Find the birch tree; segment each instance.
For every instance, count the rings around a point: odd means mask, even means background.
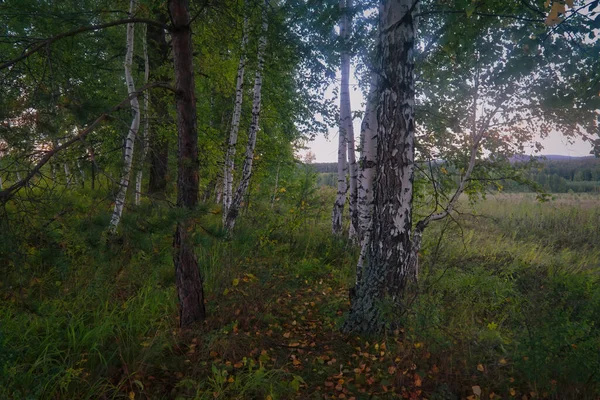
[[[361,141],[361,154],[359,166],[358,189],[357,209],[358,211],[358,235],[361,250],[357,266],[356,283],[360,282],[362,275],[362,270],[367,249],[371,234],[372,226],[373,200],[373,187],[377,158],[377,75],[372,72],[369,91],[366,104],[365,113],[361,126],[361,133],[360,137]]]
[[[412,199],[414,171],[414,137],[415,127],[414,112],[415,102],[414,79],[414,56],[416,29],[415,0],[382,0],[380,4],[379,26],[381,63],[378,105],[378,123],[377,150],[378,160],[375,184],[372,233],[369,239],[362,278],[355,290],[355,296],[351,300],[351,310],[343,328],[346,332],[379,332],[385,327],[385,321],[382,312],[382,302],[387,297],[395,298],[405,285],[410,274],[409,267],[411,263]]]
[[[148,150],[149,120],[149,115],[150,95],[147,91],[144,96],[144,124],[141,141],[142,147],[139,163],[139,167],[136,176],[135,204],[139,206],[142,188],[143,168]],[[148,84],[149,78],[149,69],[150,71],[149,62],[147,40],[147,27],[145,26],[143,33],[142,40],[144,63],[144,84]]]
[[[340,97],[340,108],[338,140],[337,191],[332,213],[332,233],[335,235],[341,235],[343,227],[343,213],[346,201],[346,197],[348,193],[351,200],[356,197],[352,195],[352,181],[350,184],[350,194],[347,179],[349,167],[348,161],[350,149],[354,150],[353,141],[350,145],[350,135],[353,140],[353,131],[349,93],[350,55],[347,47],[350,27],[350,22],[347,7],[347,0],[340,0],[339,4],[341,16],[339,26],[340,33],[339,34],[341,45],[341,74]],[[351,205],[350,210],[351,230],[352,232],[352,212],[353,210]],[[350,168],[356,168],[354,163]]]
[[[233,180],[236,149],[242,107],[244,84],[245,67],[247,62],[247,57],[246,48],[248,40],[248,18],[247,1],[245,2],[241,44],[240,49],[240,58],[237,71],[236,86],[236,93],[233,113],[231,122],[231,126],[225,160],[223,182],[223,223],[225,224],[227,219],[227,215],[233,199]]]
[[[341,98],[341,108],[343,111],[342,117],[346,132],[346,137],[349,179],[348,191],[350,228],[349,229],[349,237],[354,240],[358,238],[358,208],[357,204],[358,190],[357,180],[358,178],[358,167],[356,162],[355,147],[355,142],[349,84],[351,57],[351,49],[350,38],[352,34],[352,24],[353,0],[340,0],[343,15],[342,18],[346,29],[340,30],[342,42],[341,67],[341,73],[342,77],[340,94]]]
[[[135,96],[130,101],[133,119],[125,141],[125,149],[120,183],[115,202],[114,210],[111,218],[109,230],[114,233],[117,230],[124,207],[126,195],[129,185],[135,140],[140,126],[140,107],[138,98]],[[132,73],[132,65],[134,49],[134,23],[127,23],[126,55],[124,66],[127,89],[129,96],[136,92],[135,85]],[[135,0],[131,0],[129,10],[130,18],[134,15],[136,5]]]
[[[594,71],[587,55],[576,56],[575,47],[556,35],[548,42],[529,34],[532,28],[539,28],[543,20],[518,16],[531,10],[515,8],[512,15],[503,20],[493,5],[471,10],[474,20],[449,12],[440,26],[453,26],[441,45],[425,45],[423,49],[434,48],[429,57],[420,53],[420,111],[423,121],[415,125],[415,47],[417,0],[388,1],[383,0],[380,7],[379,26],[381,71],[379,75],[377,119],[377,164],[374,197],[372,231],[361,255],[362,266],[353,295],[350,314],[344,326],[346,332],[375,333],[385,329],[384,310],[403,308],[401,300],[410,279],[416,279],[418,272],[418,253],[422,245],[423,232],[431,222],[447,218],[456,210],[461,193],[486,190],[478,181],[492,182],[495,160],[507,160],[512,155],[523,154],[527,142],[541,139],[556,129],[568,136],[583,136],[594,130],[595,112],[593,104],[584,104],[583,99],[589,98],[589,90],[576,84]],[[455,187],[442,194],[432,175],[432,212],[419,219],[413,228],[413,187],[416,151],[415,132],[419,129],[419,156],[442,160],[459,172]],[[556,71],[568,71],[573,75],[561,74]],[[532,146],[539,150],[540,142]],[[556,57],[549,61],[549,53]]]
[[[269,1],[265,0],[262,6],[262,31],[258,42],[257,61],[253,93],[252,119],[248,132],[248,139],[242,173],[241,179],[226,215],[224,226],[226,231],[230,234],[233,230],[241,205],[243,198],[247,191],[252,173],[252,168],[256,143],[256,138],[259,127],[259,120],[261,108],[261,95],[263,80],[263,74],[265,51],[267,43],[268,21],[268,11]]]

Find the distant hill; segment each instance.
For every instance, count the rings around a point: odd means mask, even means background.
[[[536,157],[542,162],[547,161],[582,161],[596,159],[594,156],[578,156],[580,157],[575,156],[553,155],[545,155]],[[511,157],[510,162],[525,162],[529,161],[531,157],[526,155],[518,155]]]

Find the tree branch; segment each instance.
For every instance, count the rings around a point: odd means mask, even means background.
[[[76,135],[62,144],[47,152],[29,172],[26,177],[4,190],[0,191],[0,203],[4,203],[10,199],[14,194],[28,183],[54,155],[79,141],[83,141],[89,133],[112,113],[122,108],[128,104],[132,98],[137,97],[150,88],[159,87],[174,91],[174,88],[167,83],[163,82],[155,82],[144,86],[137,91],[132,93],[126,98],[118,104],[109,110],[103,113],[86,128]]]
[[[166,29],[166,25],[155,20],[140,18],[128,18],[101,24],[81,27],[55,36],[44,40],[39,43],[30,50],[25,52],[15,59],[7,61],[0,65],[0,70],[5,69],[27,58],[36,53],[45,47],[55,42],[65,38],[75,36],[82,33],[100,30],[110,27],[132,23],[144,23],[154,25]]]

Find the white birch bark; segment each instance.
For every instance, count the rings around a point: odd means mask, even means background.
[[[259,128],[259,120],[261,108],[262,75],[264,67],[264,55],[267,43],[268,19],[268,0],[265,0],[262,6],[262,30],[258,45],[257,58],[257,66],[254,85],[253,95],[252,120],[248,132],[248,140],[241,179],[226,215],[224,225],[225,229],[228,234],[232,233],[239,211],[244,196],[247,192],[251,176],[257,132]]]
[[[20,172],[16,171],[18,172],[16,172],[17,182],[20,182],[21,181],[21,177]]]
[[[133,119],[125,141],[124,163],[118,192],[115,201],[115,206],[108,230],[113,233],[116,232],[124,208],[125,200],[130,178],[135,139],[139,129],[140,121],[140,108],[137,96],[134,96],[130,101]],[[124,66],[126,83],[129,96],[135,92],[135,86],[132,73],[132,64],[134,48],[134,22],[127,24],[127,40],[126,38],[127,48]],[[129,12],[130,17],[134,14],[135,4],[135,0],[131,0]]]
[[[387,298],[396,301],[401,297],[410,272],[412,249],[411,233],[412,229],[412,206],[415,150],[414,145],[415,122],[414,117],[415,96],[414,75],[414,54],[416,29],[415,10],[418,0],[381,0],[379,22],[381,61],[378,113],[377,168],[374,194],[373,227],[370,238],[362,277],[351,300],[351,310],[343,328],[346,332],[367,333],[379,333],[386,327],[385,311],[381,308]]]
[[[85,172],[81,165],[80,161],[78,160],[76,163],[78,169],[80,174],[82,186],[86,185],[85,184]]]
[[[245,66],[247,62],[247,57],[246,48],[248,40],[248,11],[245,6],[244,11],[245,14],[243,24],[241,46],[240,51],[241,51],[236,80],[236,95],[227,150],[225,159],[223,183],[223,223],[225,224],[227,219],[227,215],[233,199],[233,178],[236,149],[242,107]]]
[[[332,233],[335,235],[341,235],[343,227],[343,212],[346,200],[346,196],[348,191],[347,179],[348,167],[347,158],[349,129],[348,120],[351,122],[349,92],[349,72],[350,60],[348,51],[345,48],[347,44],[348,19],[346,9],[346,0],[340,0],[339,4],[342,15],[340,22],[340,37],[343,48],[341,52],[341,76],[340,99],[340,113],[338,143],[338,163],[337,170],[338,174],[337,193],[332,212]]]
[[[370,87],[365,110],[365,114],[361,126],[361,152],[358,185],[358,197],[357,201],[358,215],[358,230],[361,248],[359,259],[357,265],[357,270],[356,283],[360,282],[362,275],[362,270],[371,234],[372,226],[373,200],[373,186],[377,161],[377,76],[374,72],[371,77]]]
[[[70,186],[71,177],[69,168],[67,164],[68,163],[63,163],[63,167],[65,175],[65,184],[67,187]]]
[[[0,177],[0,190],[3,190],[3,182],[1,174]]]
[[[343,47],[341,58],[341,72],[342,76],[340,93],[341,97],[341,108],[343,108],[343,113],[341,117],[346,130],[347,153],[349,180],[348,192],[350,225],[349,230],[349,237],[355,241],[358,236],[358,209],[357,205],[358,189],[357,181],[358,175],[358,167],[356,162],[354,130],[351,105],[349,84],[351,60],[350,43],[350,39],[352,28],[352,14],[353,0],[340,0],[340,7],[342,7],[344,29],[340,31]]]
[[[149,107],[150,93],[147,91],[144,96],[144,124],[142,134],[142,150],[139,162],[139,166],[136,176],[135,205],[140,205],[141,192],[143,173],[143,168],[148,150],[149,120]],[[144,73],[144,84],[147,84],[149,79],[149,61],[147,43],[147,28],[145,24],[144,27],[142,37],[142,43],[145,66]]]
[[[221,203],[223,194],[223,185],[220,183],[222,182],[217,181],[216,188],[215,187],[216,195],[216,203],[219,204]]]

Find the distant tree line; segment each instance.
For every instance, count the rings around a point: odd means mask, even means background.
[[[523,174],[523,180],[517,181],[510,179],[502,180],[501,187],[503,191],[512,192],[527,192],[532,190],[531,186],[526,183],[528,181],[537,184],[545,191],[555,193],[565,193],[569,192],[582,193],[591,193],[600,192],[600,159],[590,156],[591,157],[559,158],[550,157],[544,160],[540,160],[534,167],[530,167]],[[336,163],[314,163],[313,166],[318,173],[317,178],[317,185],[335,187],[337,183]]]
[[[600,192],[600,159],[593,157],[579,157],[568,159],[550,159],[541,161],[538,166],[530,169],[525,175],[526,179],[536,183],[542,187],[546,191],[554,193],[565,193],[569,192],[582,193]],[[510,181],[506,181],[504,185],[504,190],[516,192],[529,191],[530,189],[526,184]]]

